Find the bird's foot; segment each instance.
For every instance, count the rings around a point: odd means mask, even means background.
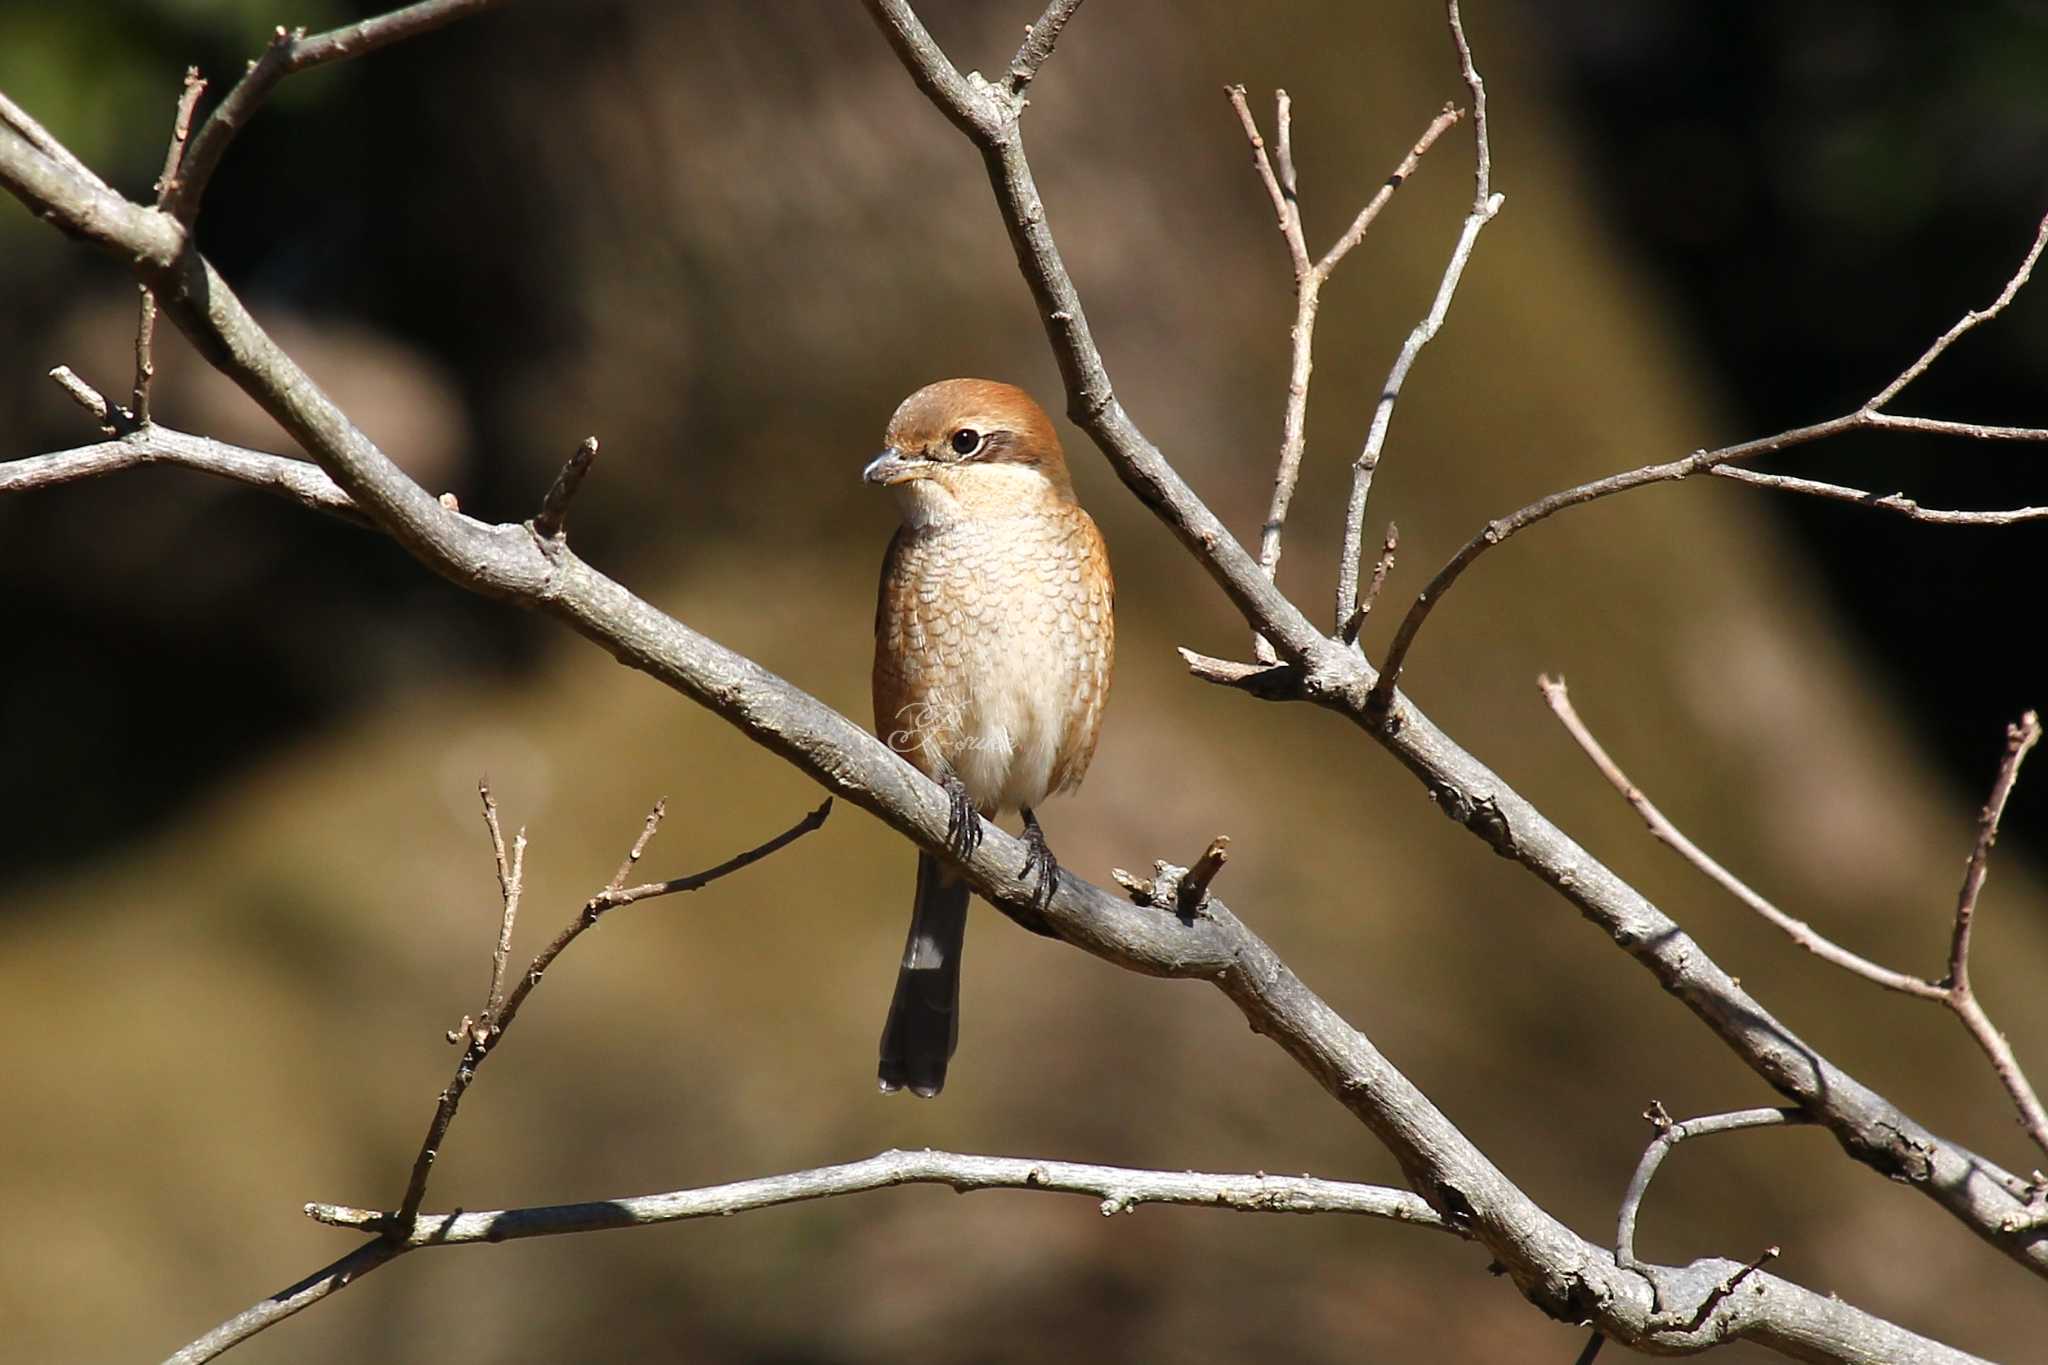
[[[949,816],[946,842],[950,854],[958,861],[964,862],[973,856],[982,841],[981,814],[962,781],[956,776],[948,775],[944,782],[949,799]]]
[[[1033,879],[1035,883],[1032,900],[1033,908],[1040,913],[1047,909],[1058,884],[1058,864],[1032,811],[1026,807],[1021,811],[1024,822],[1023,839],[1027,847],[1027,859],[1016,875],[1021,879]]]

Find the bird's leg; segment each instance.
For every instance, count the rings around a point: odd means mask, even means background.
[[[1049,905],[1058,882],[1058,864],[1031,809],[1027,807],[1021,811],[1024,824],[1023,838],[1027,848],[1027,859],[1017,875],[1021,878],[1036,878],[1032,906],[1042,913]]]
[[[959,861],[963,862],[972,857],[982,840],[981,817],[978,808],[961,779],[950,773],[943,779],[949,800],[949,814],[947,840],[948,851]]]

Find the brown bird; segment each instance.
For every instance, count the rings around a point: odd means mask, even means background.
[[[1101,535],[1074,495],[1059,441],[1043,409],[1019,388],[987,380],[957,379],[931,384],[903,401],[888,424],[885,450],[866,467],[864,481],[893,489],[903,519],[883,562],[879,591],[873,688],[877,733],[912,764],[947,788],[952,802],[947,841],[957,858],[970,857],[981,839],[980,820],[1011,809],[1021,812],[1029,855],[1018,876],[1033,876],[1039,908],[1050,902],[1059,871],[1033,810],[1046,796],[1076,787],[1093,757],[1114,663],[1113,581]],[[970,890],[956,868],[920,851],[912,922],[880,1049],[879,1086],[929,1097],[939,1093],[958,1037],[959,970]]]

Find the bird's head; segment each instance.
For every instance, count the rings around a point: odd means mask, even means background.
[[[1072,503],[1073,493],[1059,440],[1045,412],[1026,392],[1012,385],[981,379],[951,379],[928,385],[904,399],[887,426],[884,450],[864,469],[864,481],[895,490],[907,525],[933,525],[972,517],[1024,510],[1047,499]]]

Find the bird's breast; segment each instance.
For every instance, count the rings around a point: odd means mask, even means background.
[[[878,608],[875,693],[877,732],[924,772],[958,776],[978,805],[990,812],[1030,805],[1077,782],[1089,763],[1113,665],[1113,588],[1099,535],[1086,513],[1068,503],[1056,512],[902,530],[885,565]]]

